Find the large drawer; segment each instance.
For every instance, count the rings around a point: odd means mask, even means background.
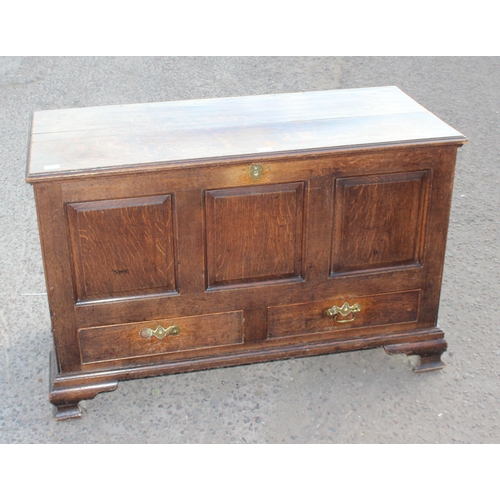
[[[243,311],[233,311],[206,315],[172,318],[143,322],[79,329],[78,334],[82,364],[162,354],[221,346],[233,344],[239,344],[243,342]]]
[[[268,334],[270,338],[329,332],[340,330],[415,322],[418,317],[420,290],[412,290],[401,292],[355,297],[335,297],[319,301],[270,307],[268,309]]]

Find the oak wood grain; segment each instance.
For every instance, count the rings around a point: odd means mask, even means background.
[[[172,221],[172,204],[170,195],[110,200],[71,204],[67,205],[69,225],[73,250],[73,258],[78,299],[83,300],[175,291],[175,264]]]
[[[62,420],[80,415],[78,401],[115,388],[120,380],[286,358],[384,346],[390,351],[421,354],[423,371],[442,367],[440,357],[447,345],[437,323],[456,151],[466,139],[394,87],[345,91],[334,91],[39,112],[35,114],[27,180],[34,185],[55,348],[50,397]],[[352,323],[337,323],[324,310],[346,301],[362,306]],[[148,327],[160,334],[174,323],[182,329],[180,335],[146,338],[139,333]],[[253,180],[248,174],[251,163],[262,163],[262,177]]]
[[[346,296],[326,298],[320,301],[297,304],[288,304],[284,306],[270,307],[268,313],[269,337],[282,337],[303,335],[309,333],[332,332],[349,329],[350,330],[370,326],[416,322],[418,318],[419,300],[420,291],[416,290],[390,294],[386,294],[364,297],[354,297]],[[351,306],[357,304],[362,308],[358,314],[350,313],[344,317],[339,315],[340,320],[350,322],[340,323],[326,314],[326,310],[334,306],[341,307],[346,301]]]
[[[423,217],[427,213],[428,185],[429,171],[417,171],[393,174],[340,178],[336,179],[335,225],[332,244],[332,272],[342,272],[420,262],[423,243]]]
[[[303,235],[303,207],[304,183],[257,186],[209,191],[205,192],[206,208],[207,282],[208,287],[275,280],[294,277],[300,278],[302,263]]]
[[[36,177],[49,177],[64,172],[98,171],[122,166],[172,162],[205,158],[218,158],[267,153],[320,150],[326,148],[439,140],[465,141],[464,136],[443,122],[396,87],[377,87],[361,89],[350,89],[241,97],[97,107],[66,110],[40,111],[34,113],[30,155],[27,173],[27,181],[36,181]]]
[[[217,347],[243,342],[243,316],[241,311],[197,316],[187,316],[179,318],[167,318],[146,322],[115,325],[79,330],[78,335],[81,348],[82,363],[129,358],[180,351],[192,351],[200,348]],[[173,336],[167,335],[160,339],[153,335],[146,339],[139,333],[144,329],[149,328],[155,331],[158,326],[165,328],[172,326],[179,326],[180,334]]]
[[[58,370],[62,372],[76,371],[80,369],[79,350],[76,334],[75,304],[76,300],[75,286],[73,280],[69,278],[72,274],[71,261],[71,253],[60,183],[43,183],[35,186],[34,193],[38,219],[38,223],[44,268],[55,353],[55,360]]]
[[[105,363],[89,364],[86,370],[76,373],[58,374],[52,385],[53,390],[58,390],[62,396],[66,390],[70,393],[75,392],[78,387],[84,388],[89,385],[110,381],[114,382],[161,375],[189,372],[220,367],[232,366],[270,361],[274,360],[321,355],[330,353],[370,349],[387,345],[418,344],[436,340],[443,339],[444,334],[441,328],[432,328],[407,331],[379,332],[375,329],[374,334],[351,338],[315,338],[306,344],[297,342],[288,344],[269,342],[262,344],[253,343],[237,345],[215,356],[210,351],[194,358],[179,358],[157,359],[156,363],[147,362],[147,358],[143,358],[144,363],[131,364],[127,363],[110,367]]]

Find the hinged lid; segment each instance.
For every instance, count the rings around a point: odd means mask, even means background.
[[[318,151],[348,148],[352,146],[389,145],[398,143],[443,142],[465,143],[466,138],[420,105],[396,87],[382,87],[194,100],[40,111],[34,113],[27,176],[29,182],[72,174],[88,175],[119,168],[158,164],[173,167],[185,162],[246,156],[250,157],[269,156],[291,152]]]

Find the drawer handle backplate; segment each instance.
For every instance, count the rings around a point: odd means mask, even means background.
[[[179,326],[175,325],[170,326],[165,329],[159,324],[156,329],[152,330],[151,328],[147,328],[143,329],[139,332],[139,335],[144,338],[150,338],[152,335],[160,339],[164,338],[166,336],[176,336],[180,334],[181,330]]]
[[[326,315],[332,317],[335,322],[340,323],[346,323],[351,322],[355,320],[357,315],[363,308],[357,303],[351,306],[345,301],[342,307],[334,306],[326,310]],[[344,318],[352,313],[352,317],[345,319],[338,319],[338,314]]]

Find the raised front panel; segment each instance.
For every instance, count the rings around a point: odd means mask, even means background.
[[[429,171],[418,171],[392,174],[364,176],[337,179],[335,187],[335,203],[334,226],[332,246],[331,273],[355,271],[421,263],[423,248],[423,241],[429,182]]]
[[[170,195],[78,203],[67,205],[77,296],[78,300],[121,297],[175,291],[174,250],[172,220],[172,201]]]
[[[303,234],[303,214],[304,182],[214,190],[205,192],[206,218],[207,271],[207,287],[224,286],[287,279],[300,279],[302,262]]]

